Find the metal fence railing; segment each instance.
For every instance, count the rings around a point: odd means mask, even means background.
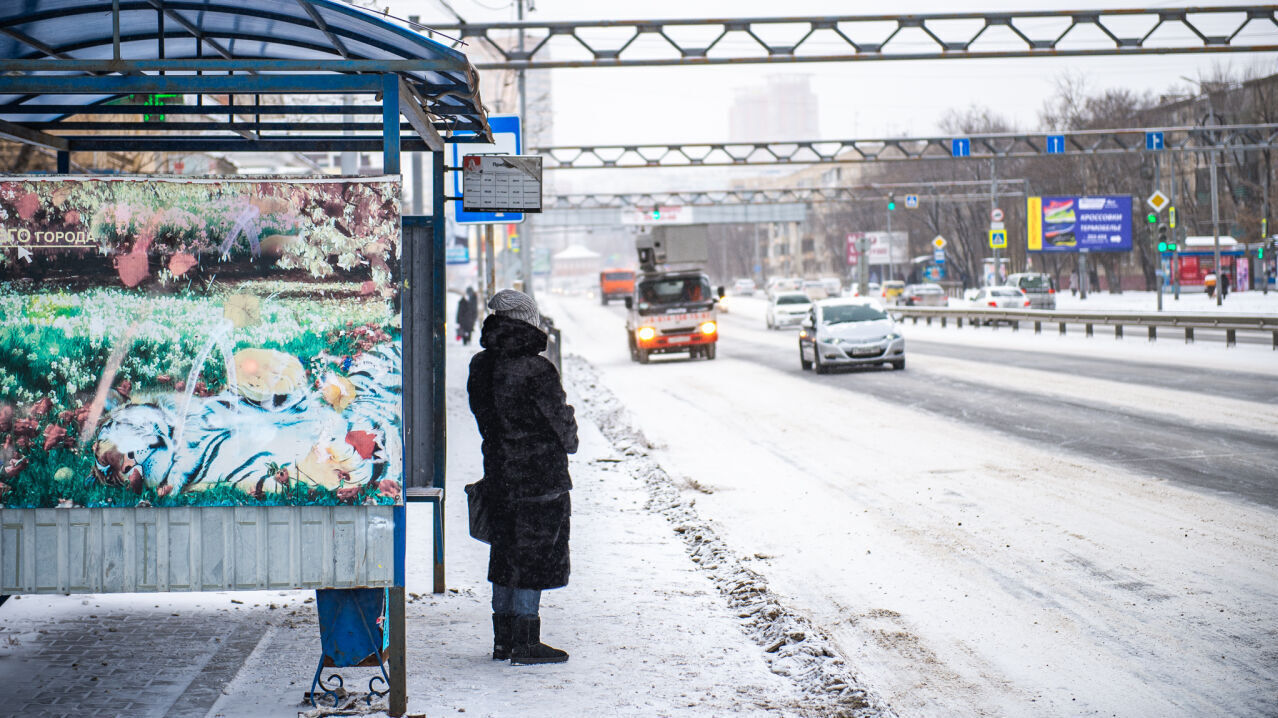
[[[1125,327],[1145,327],[1149,341],[1155,340],[1159,329],[1178,330],[1183,331],[1186,344],[1195,341],[1195,330],[1217,330],[1225,332],[1226,346],[1236,345],[1237,332],[1269,333],[1272,337],[1272,347],[1278,351],[1278,315],[1249,315],[1150,313],[1115,311],[1063,311],[938,307],[890,307],[889,312],[899,319],[911,319],[916,325],[921,319],[930,325],[937,320],[943,328],[951,321],[960,329],[965,322],[971,325],[994,324],[1009,324],[1014,331],[1020,329],[1022,324],[1032,324],[1034,333],[1040,334],[1044,325],[1057,325],[1059,334],[1066,335],[1068,325],[1083,326],[1086,336],[1093,336],[1095,325],[1113,326],[1115,338],[1123,338]]]

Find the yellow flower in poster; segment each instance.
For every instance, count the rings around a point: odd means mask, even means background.
[[[261,320],[261,299],[255,295],[245,294],[237,294],[228,298],[224,304],[224,316],[232,322],[236,328],[243,328],[258,324]]]

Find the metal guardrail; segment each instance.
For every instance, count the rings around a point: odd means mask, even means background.
[[[1082,325],[1086,336],[1093,336],[1095,325],[1113,326],[1116,339],[1124,337],[1124,326],[1146,327],[1149,341],[1156,341],[1158,328],[1183,330],[1186,343],[1193,343],[1195,330],[1220,330],[1225,332],[1227,347],[1236,344],[1236,332],[1268,332],[1272,334],[1274,350],[1278,350],[1278,315],[1223,315],[1196,313],[1148,313],[1117,311],[1077,311],[1015,310],[984,308],[926,307],[889,307],[888,311],[899,319],[910,318],[916,325],[921,318],[929,325],[937,319],[943,328],[952,320],[960,329],[965,321],[970,325],[1005,323],[1011,325],[1014,331],[1019,330],[1022,323],[1032,323],[1034,334],[1040,334],[1044,324],[1056,324],[1060,335],[1066,335],[1068,325]]]

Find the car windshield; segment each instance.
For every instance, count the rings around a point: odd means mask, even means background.
[[[1044,290],[1050,288],[1050,283],[1047,277],[1040,275],[1020,277],[1015,284],[1022,289],[1031,290]]]
[[[822,310],[822,323],[829,325],[852,322],[873,321],[887,319],[887,314],[879,308],[864,304],[853,304],[849,305],[838,305],[826,307]]]
[[[798,304],[807,304],[811,302],[810,298],[802,294],[784,294],[778,296],[775,303],[779,305]]]
[[[912,291],[919,294],[939,294],[943,292],[939,287],[933,286],[928,286],[927,285],[914,287]]]
[[[1017,289],[1011,288],[997,288],[989,291],[992,296],[1003,297],[1017,297],[1021,296],[1021,292]]]
[[[708,281],[702,277],[676,277],[665,279],[643,281],[639,286],[638,294],[641,308],[647,305],[663,305],[709,301],[711,294]]]
[[[632,280],[634,277],[634,272],[605,272],[604,275],[605,280],[616,281]]]

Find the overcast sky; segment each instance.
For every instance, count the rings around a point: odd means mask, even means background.
[[[554,143],[560,146],[625,142],[702,142],[728,139],[728,117],[734,90],[758,84],[770,74],[808,74],[819,99],[819,132],[823,138],[845,138],[935,134],[946,111],[976,105],[989,107],[1023,129],[1038,128],[1038,114],[1060,76],[1071,72],[1082,76],[1093,89],[1121,87],[1158,92],[1210,73],[1215,65],[1226,64],[1236,69],[1253,66],[1278,73],[1278,54],[1226,54],[1088,58],[759,64],[711,67],[553,70]],[[1020,0],[1016,2],[957,3],[952,0],[900,0],[893,2],[714,0],[537,0],[527,19],[540,21],[612,19],[804,16],[947,12],[978,10],[998,11],[1109,8],[1141,6],[1131,0],[1104,2],[1069,0]],[[516,6],[509,0],[446,0],[468,22],[514,20]],[[394,15],[420,14],[424,22],[446,23],[454,20],[438,0],[383,0]],[[1278,28],[1254,22],[1242,38],[1278,44]],[[1187,3],[1154,1],[1149,8],[1183,6]],[[1192,3],[1199,6],[1239,4],[1206,0]]]

